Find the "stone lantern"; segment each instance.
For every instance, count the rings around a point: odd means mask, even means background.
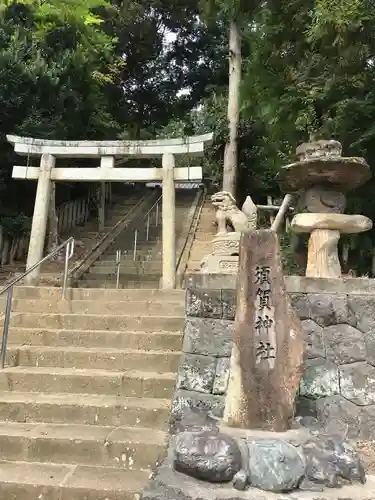
[[[337,278],[341,277],[341,268],[338,253],[338,243],[341,233],[358,233],[370,230],[372,226],[372,220],[362,215],[352,215],[344,214],[346,203],[345,193],[358,187],[368,181],[371,176],[370,168],[363,158],[353,157],[341,157],[342,147],[339,142],[332,140],[322,140],[300,145],[296,151],[298,161],[283,167],[278,176],[279,185],[283,191],[299,195],[303,213],[296,214],[291,223],[291,230],[297,233],[310,233],[306,276],[310,277]]]

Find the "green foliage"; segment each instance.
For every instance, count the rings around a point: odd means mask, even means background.
[[[298,143],[311,139],[334,138],[342,142],[345,156],[365,156],[374,172],[375,136],[375,93],[373,83],[375,76],[375,37],[373,29],[375,18],[375,5],[372,1],[342,0],[272,0],[258,13],[255,24],[249,28],[245,36],[250,48],[250,55],[246,59],[243,87],[244,103],[243,112],[245,116],[258,117],[267,129],[269,140],[276,148],[264,152],[277,168],[294,158],[294,151]],[[351,213],[362,213],[375,220],[374,180],[349,195],[347,211]],[[368,261],[372,250],[374,234],[370,232],[349,239],[355,264],[359,270],[363,261]]]
[[[5,236],[18,236],[28,232],[31,227],[31,219],[27,217],[23,214],[19,214],[16,216],[0,215],[0,226],[2,230],[2,234]]]
[[[292,240],[293,236],[291,232],[279,233],[279,242],[280,246],[283,269],[284,274],[288,276],[293,275],[303,275],[304,271],[298,263],[296,257],[293,247]]]

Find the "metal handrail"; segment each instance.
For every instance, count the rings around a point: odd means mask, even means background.
[[[0,295],[7,293],[6,305],[4,319],[3,332],[1,348],[1,368],[4,369],[9,328],[10,316],[12,306],[13,290],[14,286],[22,280],[33,271],[47,261],[59,253],[65,247],[64,271],[62,289],[62,298],[65,299],[65,295],[68,276],[68,267],[69,261],[73,255],[74,251],[75,241],[72,236],[62,243],[46,256],[40,260],[15,279],[10,283],[0,290]]]
[[[150,221],[152,212],[156,207],[155,227],[157,227],[159,223],[159,215],[160,211],[159,209],[159,205],[162,198],[161,194],[150,208],[144,215],[141,220],[147,220],[146,227],[146,240],[149,241]],[[117,250],[116,255],[115,265],[116,283],[116,289],[120,288],[119,287],[120,277],[120,272],[122,252],[121,250]],[[133,261],[136,261],[137,251],[138,237],[139,229],[134,229],[133,252]]]
[[[203,208],[207,195],[207,189],[204,185],[200,193],[199,201],[195,210],[194,215],[191,221],[189,231],[177,260],[176,267],[176,275],[186,248],[188,243],[189,237],[191,235],[195,236],[195,234],[199,224]]]
[[[147,196],[143,196],[130,211],[126,213],[122,219],[118,222],[97,242],[86,256],[70,271],[69,275],[74,279],[92,255],[107,239],[115,234],[115,233],[128,218],[138,209],[147,198]]]

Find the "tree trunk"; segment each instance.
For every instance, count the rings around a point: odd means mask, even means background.
[[[232,193],[235,197],[237,170],[238,152],[237,139],[240,109],[239,102],[239,96],[241,80],[241,67],[242,63],[241,56],[241,35],[239,27],[236,20],[230,21],[229,36],[229,84],[228,107],[228,120],[229,132],[227,141],[225,147],[223,173],[223,190]]]
[[[51,181],[51,190],[49,211],[48,224],[47,247],[47,252],[49,253],[53,251],[57,247],[59,243],[58,228],[58,218],[56,208],[56,183]]]

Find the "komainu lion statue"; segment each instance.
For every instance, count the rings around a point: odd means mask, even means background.
[[[257,208],[250,196],[247,197],[242,207],[242,211],[237,207],[235,198],[233,196],[230,192],[222,191],[212,195],[211,199],[213,204],[217,208],[216,215],[218,229],[217,236],[225,235],[229,232],[246,232],[257,229]]]

